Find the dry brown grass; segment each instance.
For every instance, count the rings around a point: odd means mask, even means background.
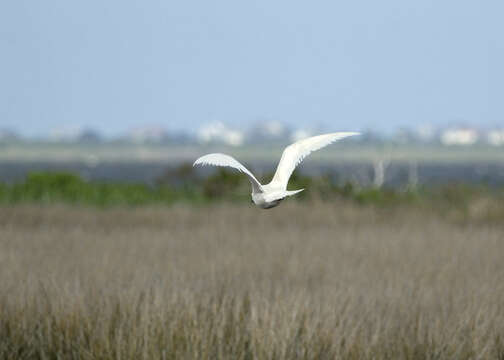
[[[0,358],[5,359],[329,359],[504,359],[504,227],[497,225],[453,224],[411,209],[378,210],[339,204],[308,204],[285,202],[280,207],[267,211],[236,205],[193,208],[184,206],[130,210],[102,210],[66,207],[44,207],[22,206],[0,209]]]

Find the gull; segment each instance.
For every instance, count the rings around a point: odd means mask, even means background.
[[[286,147],[283,152],[275,173],[271,181],[267,184],[262,185],[248,169],[235,159],[228,155],[220,153],[213,153],[205,155],[199,158],[194,162],[193,166],[200,165],[209,165],[226,167],[230,167],[238,170],[243,173],[248,177],[252,187],[252,202],[259,207],[265,209],[269,209],[279,205],[280,202],[288,196],[292,196],[304,190],[305,189],[291,190],[287,190],[288,181],[295,168],[300,164],[302,160],[312,152],[320,149],[336,141],[352,136],[359,135],[357,132],[335,132],[307,138],[296,142]]]

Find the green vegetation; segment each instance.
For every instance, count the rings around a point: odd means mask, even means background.
[[[241,174],[223,169],[218,169],[209,176],[203,178],[197,176],[191,166],[185,165],[175,170],[165,173],[153,187],[143,184],[113,183],[85,181],[77,175],[66,173],[31,173],[24,182],[10,185],[0,183],[0,204],[52,204],[59,203],[103,207],[120,206],[169,205],[180,202],[195,204],[206,204],[219,201],[248,203],[250,190],[248,180]],[[483,186],[473,186],[454,184],[429,188],[404,189],[400,190],[384,188],[363,188],[350,182],[340,185],[334,184],[328,176],[308,177],[294,173],[289,184],[290,189],[306,188],[307,190],[292,198],[291,201],[318,201],[323,202],[346,201],[365,206],[374,206],[383,207],[412,205],[431,209],[463,219],[468,216],[476,215],[497,221],[504,220],[504,189],[493,189]]]
[[[24,182],[11,185],[0,184],[0,202],[5,204],[28,203],[39,203],[43,204],[60,203],[77,204],[97,206],[113,206],[126,205],[133,206],[162,203],[169,204],[179,200],[200,201],[203,197],[195,191],[187,190],[183,188],[177,189],[173,187],[162,185],[153,188],[143,184],[93,182],[85,181],[77,175],[65,173],[31,173]]]

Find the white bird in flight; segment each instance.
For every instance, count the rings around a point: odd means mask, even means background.
[[[307,138],[294,143],[286,147],[283,152],[275,173],[270,183],[262,185],[254,176],[251,172],[235,159],[228,155],[220,153],[214,153],[205,155],[197,159],[193,165],[211,165],[235,168],[247,175],[252,186],[252,200],[254,204],[264,209],[268,209],[276,206],[285,198],[303,191],[304,189],[295,190],[291,191],[287,190],[288,181],[292,173],[296,167],[302,160],[312,152],[320,149],[338,140],[360,134],[356,132],[336,132]]]

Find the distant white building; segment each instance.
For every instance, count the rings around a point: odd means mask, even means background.
[[[265,134],[270,136],[273,137],[278,137],[283,136],[286,132],[286,127],[281,122],[277,121],[267,121],[262,124],[262,127]]]
[[[504,129],[497,129],[493,130],[490,130],[487,134],[487,139],[488,143],[494,146],[504,146]]]
[[[211,143],[213,142],[222,143],[233,146],[241,146],[244,142],[244,133],[238,130],[231,129],[221,122],[215,122],[206,125],[199,129],[197,136],[198,140],[203,143]]]
[[[297,129],[292,132],[290,136],[290,140],[293,142],[295,142],[303,139],[312,136],[312,132],[306,129]]]
[[[418,126],[415,131],[415,134],[418,139],[423,142],[430,142],[434,140],[436,136],[436,131],[435,127],[429,124],[425,124]]]
[[[274,120],[268,121],[262,121],[258,123],[248,132],[247,136],[247,140],[252,143],[267,143],[272,142],[287,141],[289,138],[289,131],[287,127],[282,123]]]
[[[166,138],[168,134],[166,130],[161,126],[155,125],[140,127],[133,129],[128,133],[127,138],[131,141],[135,143],[159,142]]]
[[[70,124],[66,124],[68,125],[63,125],[59,127],[53,128],[50,132],[49,136],[49,140],[59,142],[71,142],[75,141],[82,135],[85,130],[82,126],[78,125]]]
[[[467,146],[475,144],[479,139],[479,134],[476,129],[464,127],[458,128],[451,128],[446,130],[441,133],[441,137],[440,139],[442,144],[449,146],[454,145]]]

